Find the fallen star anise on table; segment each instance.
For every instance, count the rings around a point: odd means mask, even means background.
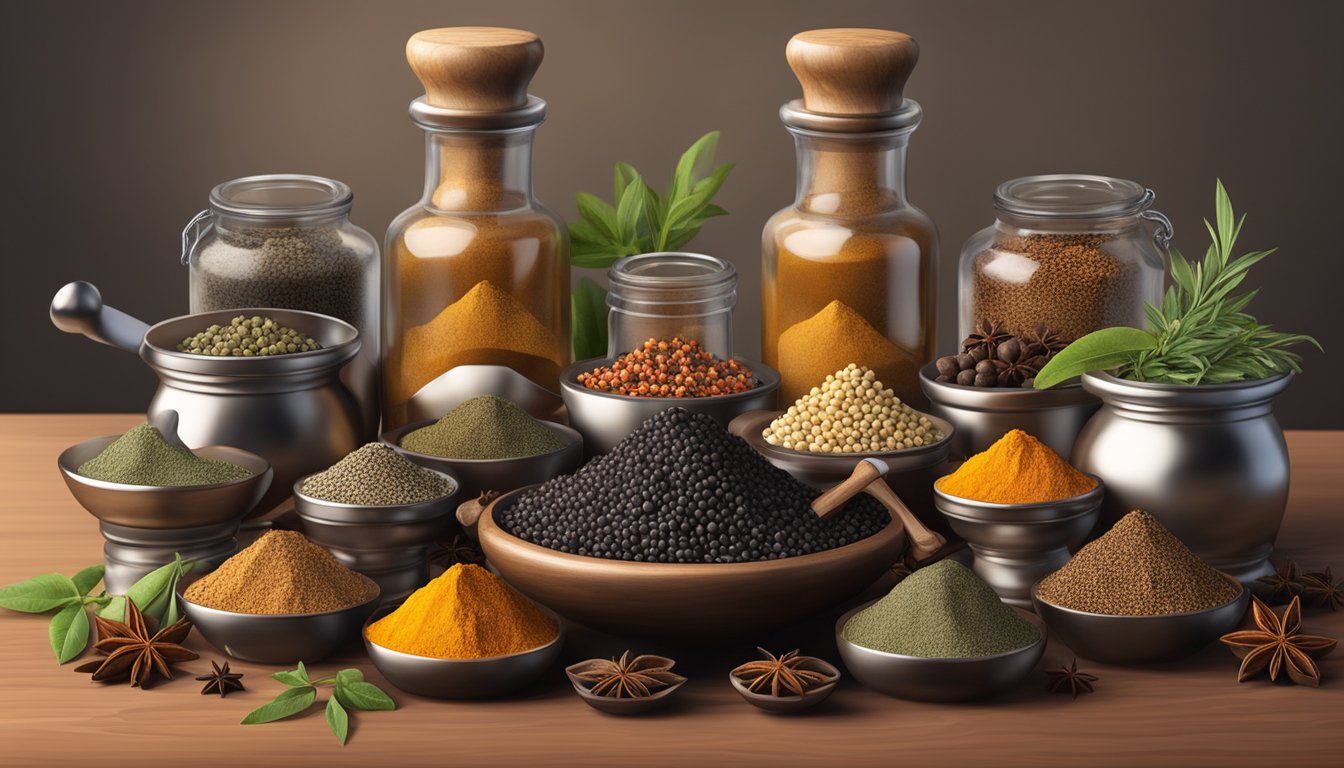
[[[1255,629],[1237,631],[1222,636],[1221,641],[1243,660],[1238,673],[1238,683],[1253,678],[1267,668],[1270,680],[1277,680],[1282,670],[1293,683],[1318,687],[1320,680],[1320,669],[1312,657],[1327,655],[1336,645],[1336,640],[1322,636],[1301,634],[1301,600],[1295,595],[1281,617],[1257,597],[1252,596],[1252,611]]]
[[[191,631],[192,624],[185,618],[153,634],[149,633],[144,616],[131,599],[125,602],[126,622],[111,621],[95,614],[99,637],[93,649],[106,658],[86,663],[76,668],[75,672],[92,673],[93,682],[113,682],[129,677],[132,687],[145,687],[156,673],[166,679],[172,679],[171,664],[198,659],[199,655],[179,645]]]
[[[1068,692],[1072,694],[1072,698],[1076,700],[1080,693],[1094,693],[1094,684],[1099,678],[1095,675],[1084,672],[1080,672],[1077,668],[1077,661],[1075,657],[1070,666],[1052,669],[1047,672],[1051,679],[1048,688],[1051,692]]]
[[[1258,578],[1256,582],[1268,586],[1269,590],[1265,599],[1270,603],[1286,603],[1303,592],[1305,586],[1302,580],[1303,574],[1300,568],[1291,560],[1285,560],[1279,568],[1272,574]]]
[[[1336,582],[1331,568],[1327,567],[1323,572],[1311,572],[1302,577],[1303,587],[1303,595],[1309,599],[1315,607],[1328,608],[1332,611],[1338,611],[1344,608],[1344,581]]]
[[[202,676],[197,676],[195,680],[205,682],[205,686],[201,690],[202,695],[216,694],[224,699],[230,691],[241,691],[245,689],[241,679],[244,673],[234,673],[230,672],[229,662],[225,662],[222,667],[216,662],[211,660],[212,672]]]
[[[742,664],[731,671],[732,675],[747,686],[748,691],[755,693],[767,693],[772,696],[802,696],[809,691],[834,681],[835,677],[815,668],[821,661],[811,656],[800,656],[797,649],[779,656],[774,655],[762,648],[757,647],[764,659]]]
[[[675,664],[674,660],[654,655],[640,655],[630,660],[628,650],[618,659],[593,659],[573,666],[566,670],[571,678],[582,683],[589,692],[595,695],[617,698],[646,698],[664,688],[683,683],[687,679],[670,671]]]

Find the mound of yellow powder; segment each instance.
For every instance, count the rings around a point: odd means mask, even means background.
[[[1022,430],[1014,429],[1007,433],[987,449],[966,461],[956,472],[939,480],[936,486],[944,493],[962,498],[996,504],[1035,504],[1072,498],[1093,490],[1098,484],[1093,478],[1077,470],[1045,444]]]

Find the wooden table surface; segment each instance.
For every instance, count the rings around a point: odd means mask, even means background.
[[[47,618],[0,612],[0,765],[571,765],[846,765],[983,765],[987,766],[1094,765],[1339,765],[1344,763],[1344,651],[1324,660],[1321,689],[1235,681],[1237,661],[1217,645],[1179,663],[1143,668],[1113,668],[1082,660],[1080,666],[1099,675],[1098,691],[1077,700],[1045,692],[1046,675],[1039,669],[1018,690],[988,701],[948,706],[889,699],[846,680],[823,707],[805,718],[774,718],[748,706],[730,689],[725,673],[754,652],[747,642],[704,653],[639,644],[635,649],[666,652],[690,679],[672,708],[652,716],[629,720],[604,716],[579,702],[557,667],[537,689],[511,700],[444,703],[391,691],[400,711],[352,713],[351,741],[342,748],[327,729],[319,706],[299,719],[258,726],[239,726],[239,719],[283,689],[267,676],[273,669],[235,662],[249,689],[224,699],[201,696],[193,675],[208,669],[208,659],[223,657],[194,634],[188,643],[203,659],[185,664],[177,679],[147,690],[100,686],[56,663],[47,642]],[[70,573],[101,559],[101,541],[94,520],[71,499],[54,465],[59,451],[87,437],[122,432],[137,419],[124,415],[0,415],[0,584],[51,571]],[[1344,572],[1344,432],[1296,432],[1288,435],[1294,471],[1289,508],[1279,541],[1280,553],[1312,568],[1332,564]],[[835,659],[831,615],[759,640],[776,651],[794,648]],[[570,635],[564,662],[623,651],[627,641],[580,631]],[[383,682],[359,647],[353,645],[341,658],[314,665],[320,674],[358,665],[372,681]],[[1344,637],[1344,614],[1308,613],[1307,631]],[[1041,668],[1067,663],[1073,654],[1052,641]]]

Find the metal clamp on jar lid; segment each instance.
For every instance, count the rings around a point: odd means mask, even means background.
[[[1157,226],[1152,238],[1165,250],[1174,234],[1170,219],[1159,212],[1150,210],[1155,200],[1155,192],[1134,181],[1105,176],[1073,174],[1045,174],[1018,178],[1001,183],[994,194],[994,207],[999,212],[1022,218],[1052,220],[1084,219],[1092,222],[1136,217],[1152,222]]]
[[[913,128],[920,122],[922,111],[917,102],[904,98],[903,89],[918,60],[919,46],[909,35],[889,30],[854,28],[808,30],[793,36],[786,49],[786,57],[803,89],[803,97],[786,103],[780,110],[781,120],[790,128],[837,133],[877,133]]]
[[[663,252],[628,256],[615,262],[608,272],[610,288],[606,302],[612,311],[609,316],[609,358],[631,351],[650,338],[669,339],[675,336],[698,339],[706,350],[723,359],[731,358],[732,334],[731,315],[736,302],[737,275],[734,266],[725,260],[708,255],[682,252]]]
[[[426,95],[411,102],[410,115],[417,124],[429,130],[502,130],[535,126],[544,120],[547,106],[545,101],[527,93],[528,86],[540,65],[544,54],[542,42],[534,33],[516,29],[492,27],[450,27],[418,31],[407,41],[406,54],[409,65],[425,87]]]
[[[182,264],[188,264],[192,253],[213,225],[213,220],[218,217],[237,217],[259,226],[285,226],[308,223],[348,215],[353,205],[353,192],[349,186],[339,181],[319,176],[299,174],[267,174],[240,178],[224,182],[214,187],[209,194],[209,208],[200,212],[187,224],[182,233]]]

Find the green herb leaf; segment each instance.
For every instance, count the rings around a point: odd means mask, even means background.
[[[349,722],[348,715],[335,696],[328,699],[326,710],[326,721],[331,730],[338,738],[343,746],[346,742],[348,737]]]
[[[113,621],[125,621],[125,605],[126,597],[123,595],[115,595],[97,612],[100,617]]]
[[[252,711],[240,722],[244,725],[268,723],[287,718],[302,712],[312,705],[316,699],[317,689],[311,686],[306,686],[297,688],[290,688],[282,692],[272,701]]]
[[[571,311],[573,354],[575,361],[604,356],[607,352],[608,335],[606,291],[590,278],[580,278],[575,286],[571,298]]]
[[[83,593],[69,577],[58,573],[46,573],[27,580],[0,588],[0,607],[13,611],[28,613],[44,613],[51,610],[65,607],[74,602],[81,602]]]
[[[72,581],[79,592],[81,596],[87,595],[102,581],[105,571],[105,566],[101,564],[88,567],[81,570],[72,577]]]
[[[302,662],[299,662],[298,666],[295,670],[287,671],[279,671],[272,674],[272,678],[291,687],[302,687],[310,685],[311,681]]]
[[[395,710],[396,706],[394,701],[384,692],[374,684],[362,681],[345,683],[337,683],[334,695],[345,705],[353,709],[370,711],[379,710]]]
[[[364,676],[361,670],[354,668],[339,670],[335,676],[335,681],[338,685],[364,681]]]
[[[1035,389],[1047,389],[1084,373],[1115,368],[1133,362],[1141,351],[1154,348],[1158,341],[1150,334],[1135,328],[1121,326],[1099,330],[1078,339],[1054,356],[1040,371],[1035,378]]]
[[[579,192],[576,196],[576,203],[583,222],[592,227],[594,231],[608,242],[614,242],[618,239],[616,223],[617,219],[616,209],[591,193]]]
[[[63,664],[79,656],[86,648],[89,636],[89,622],[87,613],[81,599],[81,601],[68,605],[54,616],[49,626],[49,637],[50,643],[59,663]]]

